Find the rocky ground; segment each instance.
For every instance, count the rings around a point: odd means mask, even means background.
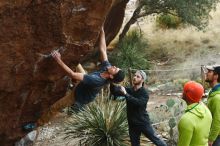
[[[68,116],[64,111],[63,113],[59,113],[55,118],[51,120],[51,122],[42,127],[39,127],[38,130],[38,136],[33,146],[65,146],[77,146],[77,144],[73,141],[69,142],[64,140],[63,137],[64,136],[63,134],[64,122],[67,120]],[[167,99],[170,98],[174,98],[177,96],[160,96],[152,95],[148,103],[148,111],[151,112],[157,106],[162,104],[166,104]],[[149,146],[151,146],[151,144],[147,139],[143,138],[142,141],[143,146],[146,145],[147,142]],[[165,133],[159,133],[164,135],[162,136],[164,136],[168,135]]]

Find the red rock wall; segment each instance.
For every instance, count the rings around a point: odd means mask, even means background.
[[[52,50],[62,46],[64,47],[61,51],[64,62],[72,68],[86,56],[94,51],[94,46],[97,41],[100,29],[106,17],[106,38],[108,38],[108,43],[112,40],[119,30],[123,21],[124,13],[124,9],[128,0],[122,0],[115,3],[111,0],[9,0],[1,0],[0,3],[0,87],[0,145],[11,145],[25,134],[20,127],[26,123],[32,121],[36,121],[44,110],[65,94],[66,89],[68,82],[65,77],[65,74],[56,63],[49,55]],[[121,8],[117,12],[116,6]],[[119,11],[121,15],[117,15]]]

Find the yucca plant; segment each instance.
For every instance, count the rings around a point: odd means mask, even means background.
[[[78,113],[74,113],[67,123],[65,125],[65,132],[64,130],[65,135],[64,139],[68,140],[79,139],[79,141],[80,145],[93,146],[123,146],[125,145],[125,141],[128,136],[128,128],[125,108],[125,104],[124,102],[106,101],[100,100],[102,101],[94,102],[86,107],[80,112]]]
[[[127,68],[129,67],[139,69],[147,69],[151,66],[146,58],[146,55],[145,50],[148,46],[145,39],[144,39],[142,34],[136,29],[129,31],[129,32],[123,40],[119,41],[117,45],[116,44],[116,49],[109,57],[111,62],[115,65],[120,67],[121,68]]]

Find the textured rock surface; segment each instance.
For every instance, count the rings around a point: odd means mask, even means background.
[[[65,74],[48,54],[54,49],[63,46],[60,50],[65,63],[72,68],[86,56],[94,51],[94,46],[97,41],[100,28],[107,17],[105,25],[107,42],[109,43],[115,36],[119,30],[123,20],[125,7],[128,0],[119,0],[115,3],[114,0],[26,0],[1,0],[0,5],[0,79],[0,145],[11,145],[25,134],[20,127],[26,123],[32,121],[36,121],[44,110],[65,94],[68,81],[65,77]]]

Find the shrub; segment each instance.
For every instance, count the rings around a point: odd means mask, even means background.
[[[150,65],[146,58],[146,54],[144,53],[145,48],[147,48],[148,44],[147,46],[146,40],[144,40],[142,35],[137,29],[133,29],[135,30],[130,31],[127,35],[122,41],[117,43],[116,48],[116,50],[110,55],[110,59],[112,63],[120,67],[121,68],[130,68],[128,67],[139,69],[148,69]]]
[[[128,129],[126,115],[125,107],[125,103],[123,102],[118,102],[110,101],[105,103],[101,102],[94,102],[86,107],[85,109],[78,113],[74,113],[70,119],[65,125],[65,139],[70,140],[74,139],[78,139],[80,140],[80,144],[84,145],[95,146],[121,146],[125,145],[125,140],[128,136]]]
[[[153,60],[157,62],[165,62],[169,60],[173,56],[171,52],[170,54],[170,49],[163,46],[158,46],[160,47],[152,48],[148,48],[146,49],[148,58],[150,59],[148,60]]]
[[[169,14],[163,14],[159,15],[156,19],[156,23],[158,27],[163,28],[169,28],[167,29],[171,28],[175,28],[175,29],[179,27],[181,23],[181,19],[177,16],[176,16]]]
[[[177,124],[181,116],[184,112],[186,107],[186,103],[178,98],[172,98],[174,99],[169,99],[166,101],[166,105],[160,105],[160,106],[155,108],[152,112],[149,113],[151,121],[154,123],[159,123],[159,127],[157,124],[157,128],[164,129],[169,133],[169,137],[167,139],[167,144],[171,146],[175,146],[177,143],[178,138],[177,129]],[[166,125],[168,125],[170,129],[166,129]],[[163,123],[160,123],[161,122]],[[165,123],[166,121],[166,124]]]

